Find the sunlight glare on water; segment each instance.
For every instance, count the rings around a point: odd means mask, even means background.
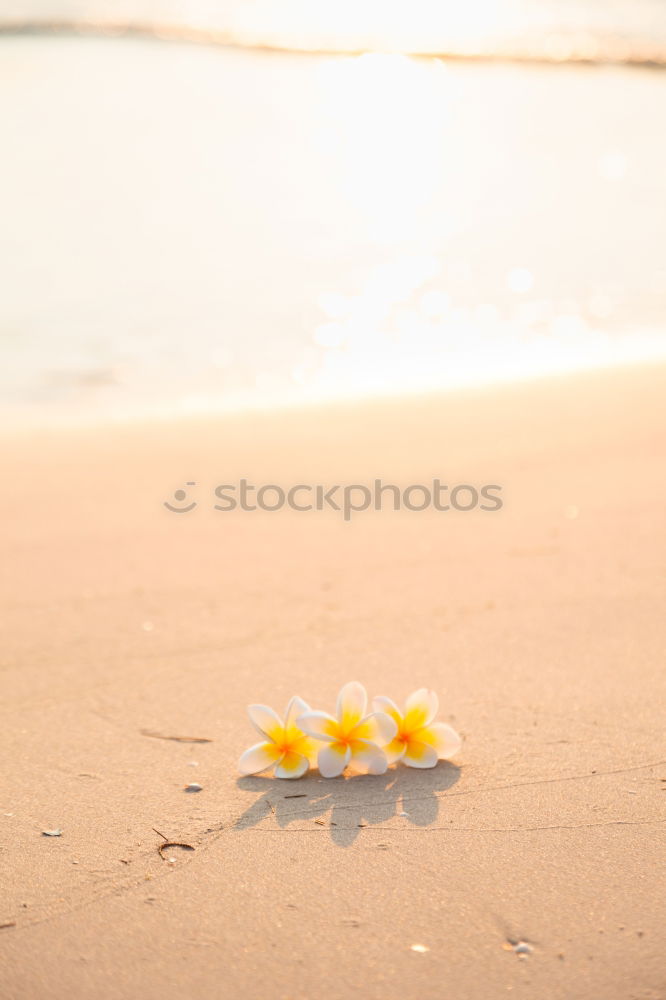
[[[261,0],[240,8],[234,23],[235,29],[241,37],[256,38],[264,36],[275,40],[290,38],[290,44],[300,48],[377,49],[406,53],[437,52],[437,39],[446,39],[447,49],[471,54],[486,50],[504,34],[510,31],[520,9],[519,4],[505,0],[469,0],[464,4],[443,3],[439,0],[413,0],[408,4],[387,0],[337,0],[336,4],[323,0],[290,0],[280,5],[278,13],[272,0]]]
[[[287,404],[358,395],[420,391],[666,356],[663,143],[650,112],[666,95],[662,74],[466,65],[385,53],[330,57],[280,56],[141,41],[5,38],[0,110],[11,155],[0,165],[0,262],[6,281],[0,316],[0,385],[8,405],[75,420],[77,413],[107,417]]]

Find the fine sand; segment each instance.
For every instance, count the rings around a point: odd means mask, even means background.
[[[422,399],[158,424],[3,436],[0,853],[0,996],[5,1000],[88,998],[106,1000],[388,998],[656,1000],[666,996],[666,785],[664,551],[666,372],[657,368],[608,371]],[[457,764],[326,781],[315,772],[298,783],[236,776],[236,758],[256,739],[244,713],[246,704],[261,700],[281,710],[292,693],[330,710],[340,685],[353,679],[399,700],[417,686],[430,685],[440,693],[441,715],[465,735]],[[505,507],[496,513],[359,513],[347,524],[337,513],[224,513],[212,510],[212,488],[243,477],[257,483],[449,482],[502,484]],[[189,479],[198,508],[172,515],[161,504]],[[204,743],[180,743],[146,733],[209,739]],[[158,832],[195,850],[166,849]],[[532,950],[522,956],[512,949],[521,940]]]

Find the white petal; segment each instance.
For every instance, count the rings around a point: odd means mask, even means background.
[[[401,739],[396,739],[381,748],[386,756],[388,764],[397,763],[404,755],[406,747],[406,743]]]
[[[422,688],[412,693],[406,701],[404,717],[404,733],[411,733],[430,724],[437,714],[439,705],[438,698],[435,692],[426,688]]]
[[[439,759],[448,759],[458,753],[462,745],[462,740],[459,734],[448,724],[441,722],[436,722],[413,734],[413,739],[431,745],[437,751]]]
[[[317,739],[327,741],[335,741],[339,739],[340,728],[337,720],[327,713],[320,711],[309,711],[297,717],[297,724],[303,732]]]
[[[378,696],[372,699],[372,706],[373,712],[381,711],[390,716],[395,722],[399,730],[402,720],[402,716],[399,709],[391,699],[385,696]]]
[[[254,704],[247,707],[247,712],[251,722],[258,732],[273,742],[277,743],[281,742],[283,734],[283,726],[282,721],[274,710],[266,705]]]
[[[293,696],[290,700],[286,708],[284,725],[285,737],[285,744],[289,744],[299,737],[302,732],[297,722],[298,716],[310,711],[310,707],[304,700],[297,696]]]
[[[318,759],[318,767],[323,777],[328,778],[337,777],[343,772],[351,757],[351,751],[348,745],[338,742],[326,744],[319,752]]]
[[[273,766],[283,756],[282,751],[277,748],[272,742],[261,742],[253,746],[244,752],[240,758],[238,764],[238,769],[242,774],[249,775],[259,773]]]
[[[352,739],[360,739],[369,740],[382,746],[390,742],[396,737],[398,729],[396,721],[384,712],[376,712],[365,717],[352,731],[350,735]]]
[[[275,776],[279,778],[288,779],[295,779],[300,777],[308,770],[309,764],[307,757],[294,752],[286,752],[275,768]]]
[[[387,757],[382,750],[374,743],[370,741],[362,739],[357,739],[350,742],[351,754],[351,764],[355,770],[366,773],[378,775],[386,772],[388,765]]]
[[[338,696],[336,711],[343,733],[348,734],[357,725],[366,714],[367,702],[367,696],[364,686],[358,682],[351,682],[343,686]]]
[[[412,740],[407,743],[405,752],[402,758],[402,762],[409,766],[417,768],[431,768],[437,765],[438,759],[437,752],[434,747],[422,742]]]

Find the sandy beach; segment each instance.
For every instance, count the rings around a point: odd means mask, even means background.
[[[3,432],[1,726],[3,772],[0,799],[0,995],[7,1000],[71,997],[214,1000],[242,995],[254,1000],[496,998],[502,996],[575,1000],[657,1000],[666,996],[664,872],[666,807],[664,626],[665,369],[655,366],[596,372],[426,397],[260,414],[50,431]],[[439,691],[442,716],[465,736],[460,757],[428,771],[394,768],[385,775],[325,780],[315,771],[297,783],[237,776],[236,759],[254,739],[244,706],[259,700],[282,710],[292,693],[330,711],[340,685],[353,679],[399,700],[421,684]],[[338,512],[215,512],[213,489],[244,477],[259,483],[445,482],[502,484],[504,506],[498,513],[361,511],[346,524]],[[187,481],[198,508],[182,516],[163,505]],[[157,850],[166,838],[195,848]]]

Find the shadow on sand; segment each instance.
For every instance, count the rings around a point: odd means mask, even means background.
[[[460,768],[443,760],[435,768],[420,770],[398,766],[380,776],[364,775],[327,779],[314,775],[291,782],[263,776],[238,778],[237,786],[244,790],[262,792],[260,796],[236,821],[235,828],[241,830],[256,826],[272,816],[281,829],[296,823],[301,830],[316,830],[315,821],[319,819],[328,830],[334,843],[342,847],[350,846],[356,839],[362,828],[380,825],[399,815],[407,822],[422,827],[430,826],[438,817],[441,794],[454,785],[459,778]]]

